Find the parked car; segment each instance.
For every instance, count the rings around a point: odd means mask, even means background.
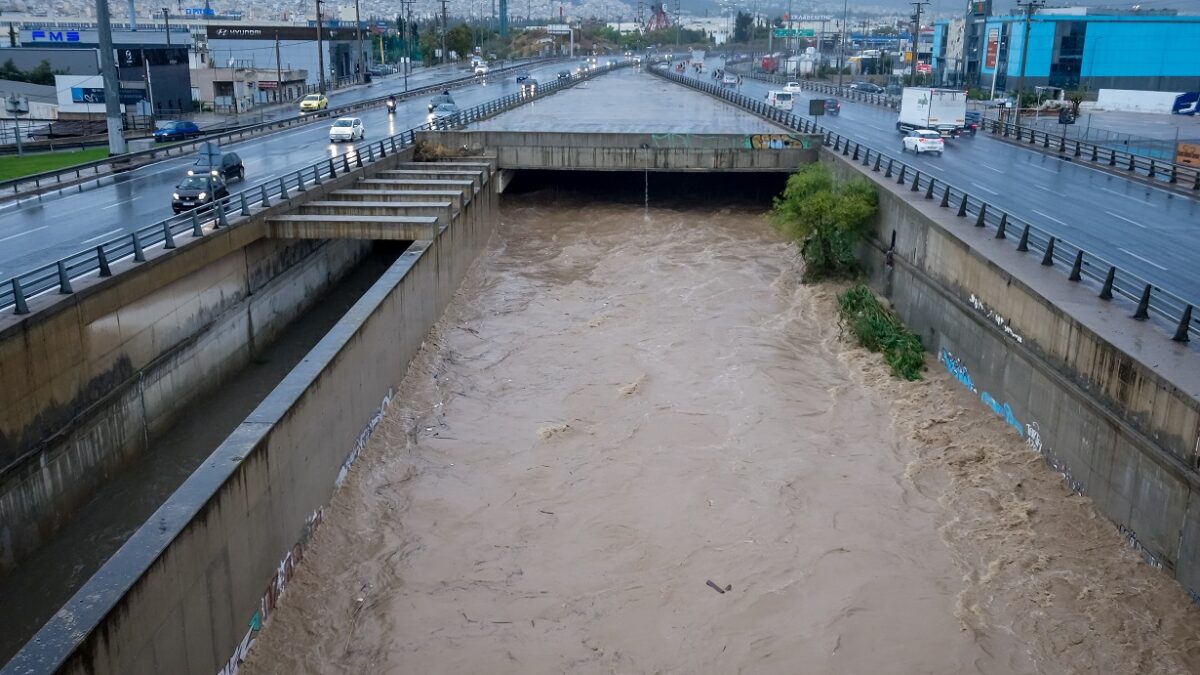
[[[877,94],[881,94],[885,92],[884,88],[869,82],[859,81],[853,82],[849,85],[850,89],[866,93]]]
[[[202,133],[198,126],[192,121],[169,121],[160,123],[155,130],[153,135],[156,142],[164,142],[180,140],[184,140],[200,136]]]
[[[784,86],[783,90],[790,93],[797,93],[801,91],[801,86],[799,82],[793,82],[787,82]]]
[[[562,70],[557,73],[557,79],[562,80],[568,80],[572,77],[570,71]]]
[[[344,117],[336,120],[330,128],[329,133],[331,142],[348,141],[361,140],[365,135],[365,129],[361,118]]]
[[[911,150],[915,153],[919,154],[927,152],[934,152],[940,156],[944,150],[944,140],[938,131],[927,129],[919,129],[908,132],[905,136],[903,140],[902,152]]]
[[[307,95],[301,100],[299,108],[301,113],[309,112],[313,112],[326,109],[328,106],[328,99],[325,94],[317,93]]]
[[[835,98],[824,98],[825,108],[825,113],[828,115],[838,116],[840,113],[840,109],[841,105],[839,100]]]
[[[516,83],[522,83],[531,77],[529,71],[521,71],[516,77]]]
[[[439,106],[444,104],[455,105],[454,99],[450,96],[448,91],[446,91],[441,94],[432,97],[428,105],[428,111],[431,113]]]
[[[209,205],[215,200],[227,197],[229,192],[224,180],[219,176],[199,174],[186,176],[175,188],[172,195],[172,209],[176,214],[192,209]]]
[[[375,77],[381,77],[387,74],[387,69],[380,65],[376,65],[368,68],[368,73]]]
[[[189,176],[199,176],[210,175],[219,177],[226,181],[235,180],[244,180],[245,172],[243,162],[235,152],[223,152],[216,155],[200,154],[194,164],[187,172]]]

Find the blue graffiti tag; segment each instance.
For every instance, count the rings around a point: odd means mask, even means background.
[[[1018,422],[1008,403],[1002,405],[995,400],[989,393],[983,392],[980,397],[983,403],[999,416],[1003,417],[1006,423],[1013,427],[1021,438],[1025,438],[1025,428]]]
[[[966,367],[962,362],[954,357],[948,350],[941,349],[940,359],[950,374],[961,384],[972,392],[976,392],[976,387],[971,379]]]

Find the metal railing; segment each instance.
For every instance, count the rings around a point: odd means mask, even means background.
[[[49,292],[64,295],[74,293],[73,283],[87,276],[107,277],[112,275],[112,266],[120,261],[145,262],[147,250],[159,248],[174,249],[183,241],[202,237],[238,223],[230,220],[250,215],[341,175],[362,168],[414,144],[416,132],[457,128],[488,118],[627,64],[618,64],[539,84],[534,92],[524,91],[512,94],[459,111],[456,115],[427,123],[380,140],[355,146],[353,150],[337,157],[324,159],[294,171],[268,179],[208,205],[137,229],[56,261],[17,275],[0,284],[0,310],[11,310],[17,315],[29,313],[28,301]]]
[[[1069,268],[1068,280],[1074,282],[1087,280],[1099,285],[1099,297],[1105,301],[1120,296],[1137,304],[1133,319],[1145,320],[1155,315],[1175,326],[1174,341],[1188,341],[1191,334],[1200,335],[1200,316],[1193,318],[1193,302],[1153,284],[1135,273],[1122,269],[1103,257],[1008,213],[983,199],[944,180],[922,172],[919,168],[822,127],[811,120],[705,81],[656,68],[650,71],[660,76],[720,98],[782,126],[804,133],[821,135],[825,147],[882,174],[882,179],[893,179],[899,184],[906,184],[912,192],[923,193],[925,199],[939,201],[941,207],[955,209],[958,217],[969,220],[977,227],[991,229],[996,239],[1016,239],[1018,251],[1040,254],[1042,264],[1048,266],[1060,265]]]
[[[64,168],[0,182],[0,194],[9,198],[21,196],[22,190],[32,193],[74,186],[81,179],[101,185],[105,179],[115,179],[119,171],[108,171],[115,164],[120,168],[142,167],[146,164],[137,160],[158,160],[193,152],[201,143],[244,138],[248,135],[288,128],[338,116],[345,113],[381,105],[388,96],[381,96],[355,102],[313,113],[242,126],[212,134],[206,134],[188,142],[176,143],[138,152],[127,153]],[[404,100],[477,83],[481,79],[473,74],[395,94],[398,99]],[[495,70],[490,74],[501,74],[531,67],[529,62]],[[543,60],[548,63],[562,59],[554,58]]]
[[[1184,191],[1200,192],[1200,167],[1178,164],[1173,161],[1130,150],[1118,150],[1099,141],[1094,142],[1055,133],[1017,122],[1003,121],[994,117],[982,117],[981,124],[983,130],[1017,142],[1022,142],[1045,152],[1071,156],[1075,160],[1121,170],[1141,178],[1155,180]],[[799,80],[802,89],[885,107],[891,109],[899,109],[900,97],[883,94],[872,94],[827,83]],[[760,73],[743,73],[746,77],[774,84],[783,84],[793,80],[783,76]]]

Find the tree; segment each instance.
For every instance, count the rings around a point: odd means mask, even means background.
[[[751,14],[738,11],[735,20],[734,37],[733,35],[734,42],[743,43],[748,43],[751,39],[754,19]]]
[[[464,23],[461,23],[449,29],[446,36],[446,45],[448,50],[456,53],[460,59],[471,53],[474,43],[474,34],[471,28]]]
[[[800,244],[805,266],[804,276],[806,281],[835,277],[853,277],[860,271],[855,249],[865,236],[867,226],[877,210],[877,198],[874,187],[863,179],[840,181],[835,179],[830,168],[821,164],[810,164],[790,176],[783,194],[776,198],[767,218],[776,229]]]
[[[23,71],[16,67],[12,59],[7,59],[0,67],[0,79],[24,82],[41,85],[55,85],[55,72],[47,60],[42,60],[39,64],[29,71]]]

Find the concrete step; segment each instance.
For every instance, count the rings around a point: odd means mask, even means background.
[[[454,210],[460,209],[464,202],[464,196],[462,190],[403,190],[369,189],[348,189],[334,192],[326,196],[329,200],[353,202],[357,201],[370,202],[397,202],[450,201]]]
[[[439,218],[432,216],[369,216],[348,214],[344,215],[287,215],[268,218],[267,223],[270,236],[274,238],[295,239],[359,239],[412,241],[429,240],[435,237],[439,230]]]
[[[433,170],[429,168],[423,168],[419,170],[388,170],[379,172],[376,177],[386,179],[456,179],[460,180],[469,179],[477,186],[484,186],[490,179],[490,174],[486,172],[477,170],[455,170],[451,169],[439,170]]]
[[[496,160],[468,160],[452,160],[428,162],[408,162],[397,165],[395,170],[431,170],[435,171],[450,170],[475,170],[493,174],[498,168]]]
[[[301,204],[297,213],[305,215],[354,216],[432,216],[439,219],[439,225],[445,225],[453,213],[450,201],[406,202],[378,201],[371,202],[359,201],[352,202],[342,201],[314,201]]]
[[[464,191],[469,195],[474,195],[478,190],[476,181],[456,179],[387,178],[372,178],[359,181],[356,186],[363,189],[392,189],[396,190],[413,189],[456,189]]]

